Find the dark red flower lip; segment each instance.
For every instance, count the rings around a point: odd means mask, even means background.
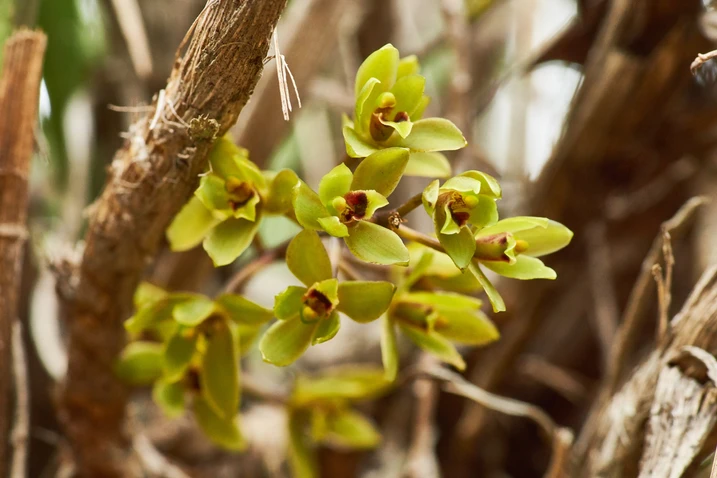
[[[361,191],[351,191],[344,196],[347,207],[341,214],[341,221],[344,223],[348,223],[357,220],[363,219],[366,215],[368,207],[368,198],[365,192]]]
[[[322,317],[326,316],[332,311],[334,306],[330,299],[325,294],[314,288],[310,288],[302,298],[302,302],[312,310],[317,316]]]

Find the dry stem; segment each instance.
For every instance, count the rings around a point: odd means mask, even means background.
[[[223,134],[233,125],[255,86],[261,73],[272,33],[287,0],[211,0],[194,23],[177,52],[177,60],[164,91],[164,102],[156,104],[157,116],[152,112],[131,126],[128,140],[115,156],[104,191],[92,208],[82,261],[75,269],[75,288],[63,288],[60,299],[70,334],[68,375],[59,396],[60,416],[76,459],[80,476],[131,476],[138,467],[132,457],[129,437],[123,428],[127,390],[114,376],[112,366],[115,358],[123,346],[125,333],[122,324],[129,314],[132,295],[147,265],[158,250],[169,222],[190,197],[206,164],[214,138]]]
[[[11,36],[5,45],[3,73],[0,83],[0,475],[5,476],[10,472],[7,458],[10,415],[11,340],[17,312],[21,265],[24,245],[27,234],[25,227],[27,211],[28,187],[27,179],[29,174],[37,112],[39,89],[46,38],[43,33],[20,30]]]

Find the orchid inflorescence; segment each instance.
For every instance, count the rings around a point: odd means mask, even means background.
[[[233,450],[245,445],[237,424],[240,401],[239,359],[260,335],[258,347],[265,362],[284,367],[296,361],[309,347],[331,340],[340,330],[342,315],[361,324],[381,319],[383,370],[338,369],[318,377],[299,377],[287,402],[293,465],[299,476],[310,476],[312,443],[335,443],[353,447],[374,446],[380,438],[368,420],[350,407],[350,403],[388,389],[399,371],[399,334],[445,363],[462,370],[466,365],[454,344],[481,345],[497,340],[500,335],[474,294],[483,289],[495,312],[505,310],[505,304],[484,269],[505,277],[519,279],[556,279],[556,273],[539,259],[568,245],[573,233],[561,224],[541,217],[516,217],[500,220],[497,204],[503,194],[498,180],[480,171],[466,171],[454,176],[444,152],[462,148],[467,144],[461,131],[446,118],[423,118],[429,100],[416,56],[402,58],[390,43],[369,56],[357,71],[353,118],[343,117],[343,134],[348,157],[361,160],[353,170],[344,162],[324,175],[315,191],[290,170],[263,171],[250,161],[248,152],[224,137],[216,141],[198,188],[167,229],[167,238],[173,251],[184,251],[201,244],[217,267],[230,264],[250,248],[265,216],[285,216],[303,228],[286,247],[285,263],[301,285],[291,286],[277,295],[271,311],[233,292],[211,299],[200,294],[168,292],[150,284],[141,284],[135,295],[136,313],[125,324],[132,338],[117,365],[117,372],[131,383],[153,383],[153,398],[170,417],[182,414],[188,398],[198,423],[214,443]],[[379,215],[405,175],[437,178],[422,191],[422,206],[433,221],[435,237],[420,234]],[[321,237],[342,241],[359,261],[387,267],[389,281],[338,280],[336,257],[330,258]]]

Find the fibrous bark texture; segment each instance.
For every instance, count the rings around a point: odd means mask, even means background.
[[[715,147],[714,135],[705,133],[705,125],[714,124],[716,108],[707,91],[699,91],[688,69],[695,52],[709,50],[709,44],[695,26],[702,8],[698,0],[629,0],[599,1],[582,3],[582,33],[595,37],[591,49],[577,56],[585,59],[583,83],[576,94],[562,135],[547,166],[530,192],[527,213],[556,219],[576,232],[573,244],[547,261],[561,279],[555,282],[506,284],[502,287],[510,311],[504,319],[502,339],[495,346],[475,354],[472,380],[481,386],[545,406],[561,424],[579,426],[584,416],[579,408],[561,401],[534,380],[515,381],[521,356],[536,355],[554,365],[574,370],[587,377],[606,376],[611,359],[609,335],[596,342],[593,330],[615,331],[621,317],[607,317],[608,323],[601,323],[596,310],[605,300],[596,291],[614,300],[623,317],[637,315],[641,333],[653,316],[654,290],[648,287],[638,311],[627,310],[629,292],[642,267],[641,263],[663,220],[670,217],[691,194],[679,167],[688,163],[697,168],[705,151]],[[476,471],[465,463],[488,463],[491,457],[478,453],[481,442],[493,441],[509,427],[497,427],[479,407],[469,405],[456,420],[456,434],[445,446],[448,451],[451,476],[467,476]],[[510,445],[501,450],[505,455],[478,472],[487,474],[511,468],[531,431],[518,423],[510,432]],[[591,288],[591,270],[584,266],[595,251],[594,241],[609,251],[607,280]],[[623,358],[618,383],[622,383],[635,360],[638,344],[632,344]],[[685,283],[676,283],[676,296],[685,294]],[[595,237],[595,231],[605,227],[602,237]],[[582,454],[583,446],[578,440],[576,454]],[[591,9],[600,18],[589,19]]]
[[[27,235],[25,224],[27,215],[28,183],[38,105],[39,90],[46,39],[44,34],[27,30],[20,30],[11,36],[4,47],[4,61],[0,83],[0,477],[9,473],[8,454],[10,434],[11,337],[13,323],[16,319],[23,249]]]
[[[594,430],[588,439],[587,453],[577,465],[574,476],[644,477],[665,478],[688,476],[715,447],[715,422],[717,418],[717,346],[717,268],[713,267],[705,273],[679,314],[675,316],[669,329],[657,347],[635,371],[625,384],[597,413]]]
[[[127,139],[112,162],[104,191],[91,209],[85,249],[80,264],[61,264],[60,273],[66,276],[58,290],[69,332],[69,360],[67,376],[59,395],[60,418],[66,430],[80,476],[130,476],[134,473],[124,421],[127,390],[114,376],[111,365],[126,341],[122,322],[129,315],[132,295],[145,269],[161,245],[165,229],[176,213],[188,200],[197,184],[199,175],[206,167],[208,154],[215,138],[225,133],[234,123],[258,81],[269,46],[270,37],[287,0],[210,0],[185,38],[186,52],[179,48],[176,61],[166,87],[157,97],[154,111],[131,126]]]

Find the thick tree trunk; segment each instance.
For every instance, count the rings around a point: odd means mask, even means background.
[[[67,263],[60,267],[59,292],[70,336],[68,373],[59,395],[60,418],[65,427],[80,476],[130,476],[135,472],[124,421],[127,390],[113,374],[112,364],[126,341],[122,324],[130,312],[132,294],[144,271],[162,242],[167,225],[190,197],[207,162],[207,156],[216,137],[222,135],[233,125],[259,79],[273,30],[287,0],[210,0],[188,34],[186,52],[182,55],[184,45],[180,45],[175,65],[163,94],[158,95],[154,112],[130,126],[129,137],[112,162],[104,192],[92,207],[82,262],[76,265]]]
[[[696,53],[710,48],[696,26],[701,7],[699,1],[665,0],[661,2],[616,0],[608,4],[591,49],[584,67],[585,78],[566,120],[566,127],[551,159],[531,193],[529,213],[558,220],[575,231],[574,243],[546,262],[558,272],[559,281],[541,283],[506,283],[504,289],[510,312],[499,343],[475,354],[473,381],[484,387],[550,407],[548,411],[558,415],[560,424],[579,425],[583,411],[557,399],[554,393],[530,380],[514,380],[522,354],[537,354],[552,364],[574,370],[590,378],[600,374],[602,364],[608,363],[610,350],[598,342],[590,320],[601,297],[594,297],[588,261],[593,251],[595,225],[606,228],[602,246],[609,250],[608,279],[598,287],[604,294],[614,294],[618,306],[623,309],[642,262],[661,223],[682,205],[689,193],[685,182],[680,180],[676,168],[685,157],[692,155],[699,161],[703,152],[715,146],[714,138],[704,133],[707,126],[715,121],[717,110],[705,91],[697,91],[688,66]],[[534,446],[538,437],[517,422],[515,428],[489,427],[486,412],[470,404],[458,419],[447,462],[455,464],[456,476],[467,476],[483,457],[475,450],[486,440],[498,442],[507,429],[505,459],[496,466],[510,472],[519,450]],[[649,318],[650,306],[639,312]],[[634,363],[634,356],[625,358],[624,363]]]

